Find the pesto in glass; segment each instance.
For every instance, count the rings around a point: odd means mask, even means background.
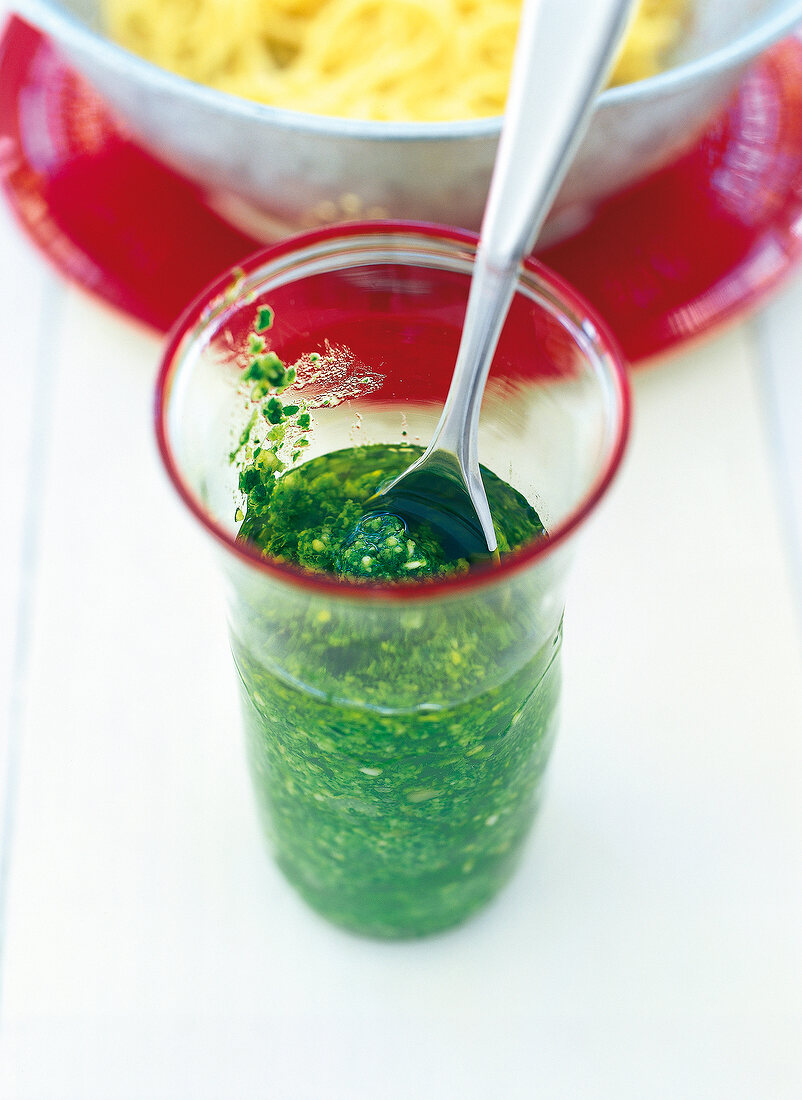
[[[296,594],[283,600],[245,594],[232,621],[232,647],[242,683],[249,759],[262,816],[280,867],[302,895],[322,915],[355,932],[385,938],[421,936],[456,925],[492,898],[511,874],[536,810],[541,780],[555,732],[561,627],[534,632],[532,603],[513,584],[491,585],[432,604],[424,598],[427,583],[468,569],[468,562],[448,562],[430,530],[405,531],[393,517],[369,517],[380,522],[365,530],[361,505],[390,477],[402,471],[421,450],[407,445],[374,445],[333,452],[277,470],[273,452],[257,449],[241,464],[239,479],[244,501],[240,536],[271,558],[342,578],[343,599]],[[520,494],[487,470],[482,472],[503,555],[545,533],[536,512]],[[349,599],[349,590],[377,582],[397,584],[408,598],[374,602]]]

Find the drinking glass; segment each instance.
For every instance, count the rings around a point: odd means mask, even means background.
[[[521,493],[537,512],[547,533],[492,564],[432,582],[366,584],[304,570],[286,561],[267,558],[237,534],[245,503],[233,455],[253,422],[254,404],[243,380],[257,310],[268,305],[274,316],[267,343],[287,364],[321,355],[316,371],[302,369],[283,399],[311,405],[313,424],[302,461],[351,447],[374,444],[426,446],[441,411],[459,343],[476,243],[473,234],[439,226],[372,222],[322,229],[266,249],[225,275],[188,308],[169,338],[158,385],[157,434],[166,468],[180,496],[215,544],[226,585],[230,639],[241,691],[250,772],[269,844],[283,873],[310,905],[330,920],[360,934],[389,938],[420,936],[458,924],[490,900],[513,872],[535,816],[557,724],[564,589],[576,536],[612,481],[624,449],[630,411],[625,369],[605,326],[570,287],[535,261],[526,261],[491,370],[481,410],[479,452],[482,464]]]

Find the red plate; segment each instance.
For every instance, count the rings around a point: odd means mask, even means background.
[[[689,155],[600,207],[592,223],[571,239],[538,253],[541,259],[571,282],[609,323],[630,361],[640,363],[757,306],[799,257],[802,220],[802,42],[794,36],[776,46],[749,70],[728,106]],[[66,65],[48,39],[16,17],[11,17],[0,43],[0,176],[6,196],[26,232],[63,273],[124,312],[165,331],[189,301],[219,273],[259,246],[206,207],[197,188],[154,160],[131,141],[94,92]]]

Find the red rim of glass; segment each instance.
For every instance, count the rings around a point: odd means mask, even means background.
[[[476,568],[454,577],[431,582],[389,583],[352,583],[265,558],[244,542],[238,542],[212,517],[187,484],[171,448],[167,426],[167,411],[178,360],[178,351],[188,331],[201,323],[210,303],[224,295],[234,280],[276,259],[324,241],[381,235],[412,234],[443,240],[474,252],[479,236],[469,231],[428,223],[400,221],[375,221],[326,227],[298,235],[258,251],[223,273],[188,305],[169,332],[160,365],[155,394],[155,427],[159,451],[170,479],[183,502],[208,533],[238,559],[278,581],[344,599],[427,599],[447,593],[460,593],[497,583],[555,552],[586,519],[605,494],[620,465],[625,449],[631,422],[631,394],[623,357],[607,325],[570,285],[539,261],[528,257],[522,266],[558,297],[563,306],[592,322],[596,339],[611,365],[610,381],[620,414],[616,433],[600,474],[582,501],[549,535],[506,556],[499,564]]]

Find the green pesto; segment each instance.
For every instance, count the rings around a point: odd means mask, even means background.
[[[270,449],[257,449],[251,462],[240,468],[239,487],[246,500],[246,517],[238,535],[259,547],[266,556],[353,581],[406,581],[440,577],[468,570],[468,561],[450,561],[433,531],[424,525],[408,530],[397,516],[378,514],[363,515],[364,504],[384,483],[404,470],[421,452],[421,448],[407,444],[362,446],[324,455],[281,473]],[[520,494],[489,471],[482,471],[501,553],[508,552],[545,533],[535,511]]]
[[[273,310],[268,306],[259,307],[255,324],[256,331],[260,333],[265,331],[272,327],[274,317]]]
[[[428,581],[469,566],[447,562],[431,531],[405,531],[397,517],[363,516],[362,505],[383,481],[404,469],[420,450],[406,445],[353,447],[286,468],[266,446],[241,459],[240,480],[245,513],[239,534],[271,557],[341,577],[344,586],[395,581],[408,587],[411,599],[372,605],[267,586],[246,597],[232,620],[232,647],[242,683],[250,764],[264,822],[280,866],[305,899],[328,919],[359,933],[386,938],[420,936],[457,924],[492,898],[512,872],[535,813],[556,722],[561,625],[535,630],[527,580],[486,587],[463,598],[415,600]],[[535,512],[519,493],[487,471],[482,471],[503,554],[545,533]]]

